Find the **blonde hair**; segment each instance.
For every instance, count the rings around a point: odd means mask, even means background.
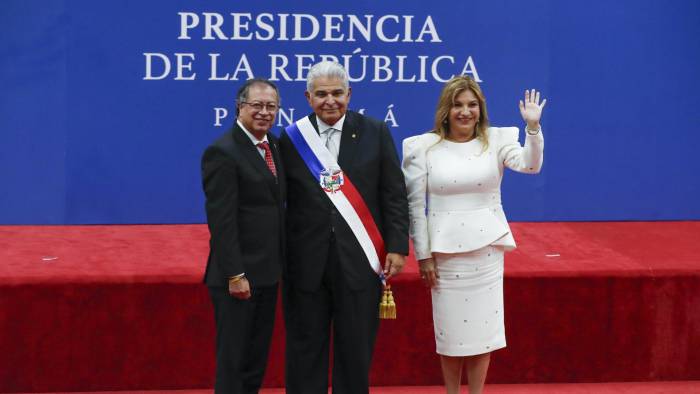
[[[440,136],[439,143],[449,135],[449,117],[450,111],[454,104],[456,97],[463,92],[470,89],[478,101],[479,106],[480,116],[475,128],[476,138],[482,142],[484,152],[488,149],[488,140],[487,131],[489,123],[484,94],[477,83],[468,76],[455,76],[445,83],[440,95],[436,110],[434,128],[431,132]]]

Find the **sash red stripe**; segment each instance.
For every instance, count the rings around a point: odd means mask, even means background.
[[[381,265],[385,261],[386,255],[384,242],[376,224],[364,200],[350,180],[346,173],[344,179],[344,184],[342,187],[342,191],[350,203],[355,209],[367,232],[375,248]]]

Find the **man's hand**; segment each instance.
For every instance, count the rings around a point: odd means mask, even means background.
[[[401,272],[405,263],[405,256],[397,253],[388,253],[386,257],[384,272],[385,277],[387,280],[393,276]]]
[[[228,285],[230,295],[238,299],[245,300],[249,299],[251,297],[250,286],[248,281],[245,277],[238,279],[229,279]]]

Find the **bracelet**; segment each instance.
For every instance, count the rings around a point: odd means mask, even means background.
[[[229,284],[232,284],[242,280],[245,279],[245,273],[242,273],[240,274],[229,278]]]
[[[526,133],[529,135],[533,136],[539,134],[541,130],[541,128],[539,128],[536,130],[532,130],[528,128],[526,128]]]

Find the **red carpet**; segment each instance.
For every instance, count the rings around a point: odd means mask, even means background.
[[[207,251],[207,230],[201,225],[172,226],[0,226],[0,392],[23,392],[160,389],[211,387],[213,372],[213,319],[207,291],[200,282]],[[506,256],[506,320],[508,347],[495,353],[488,381],[492,383],[649,381],[700,379],[700,226],[700,222],[667,222],[659,223],[514,223],[513,228],[520,248]],[[420,286],[413,264],[393,283],[398,297],[399,319],[382,323],[372,379],[374,385],[435,385],[441,382],[433,341],[428,291]],[[266,385],[277,388],[283,384],[283,326],[277,324]]]
[[[500,384],[488,385],[484,390],[486,394],[687,394],[700,393],[700,381],[679,381],[677,382],[653,382],[609,383],[549,384],[518,384],[504,385]],[[444,394],[444,388],[440,386],[388,386],[384,387],[370,387],[370,394]],[[214,390],[173,390],[169,391],[121,391],[80,393],[84,394],[211,394]],[[260,394],[285,394],[285,389],[262,389]],[[77,394],[75,393],[65,392],[51,394]]]

